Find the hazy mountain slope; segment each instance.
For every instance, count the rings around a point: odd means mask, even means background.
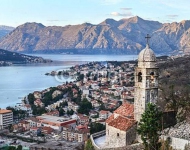
[[[9,33],[13,30],[14,30],[14,27],[4,26],[5,25],[0,25],[0,39]]]
[[[45,51],[66,50],[86,51],[86,52],[91,50],[99,52],[112,52],[112,53],[120,51],[123,53],[132,52],[136,53],[142,49],[146,44],[145,37],[147,33],[152,37],[150,43],[151,46],[154,51],[160,53],[165,53],[170,52],[177,49],[187,48],[190,40],[189,32],[190,30],[190,21],[182,21],[178,23],[175,22],[170,24],[169,23],[163,24],[156,21],[148,21],[137,16],[127,19],[123,19],[118,21],[111,19],[107,19],[99,24],[95,25],[88,23],[77,25],[70,25],[62,27],[58,26],[49,26],[47,27],[41,24],[37,23],[27,23],[17,27],[16,29],[0,40],[0,48],[13,51],[23,51],[32,52],[41,50]]]
[[[18,53],[14,52],[12,52],[5,50],[0,49],[0,67],[3,63],[2,62],[20,63],[42,63],[51,62],[51,60],[47,60],[42,58],[42,57],[31,56]]]

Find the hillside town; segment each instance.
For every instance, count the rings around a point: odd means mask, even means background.
[[[105,129],[105,122],[108,117],[112,115],[113,111],[116,110],[125,100],[133,104],[134,98],[134,68],[137,62],[116,62],[91,62],[86,64],[78,65],[71,67],[70,70],[66,70],[67,74],[60,72],[54,72],[53,75],[62,76],[71,76],[76,78],[76,81],[72,82],[67,82],[56,87],[51,87],[42,91],[35,91],[24,98],[21,103],[13,107],[7,107],[7,110],[0,110],[0,114],[3,118],[5,114],[9,116],[6,122],[2,122],[1,129],[7,129],[5,133],[11,138],[23,139],[27,141],[33,141],[43,143],[47,143],[50,141],[63,141],[70,142],[71,144],[75,143],[77,146],[87,141],[91,134]],[[35,144],[30,143],[25,149],[35,147]],[[39,144],[44,147],[44,144]]]

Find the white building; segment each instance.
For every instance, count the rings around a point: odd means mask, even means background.
[[[13,124],[13,114],[12,110],[1,109],[0,112],[0,129],[3,129],[9,125]]]
[[[99,113],[99,118],[102,119],[106,119],[110,116],[111,116],[112,113],[109,111],[101,110]]]

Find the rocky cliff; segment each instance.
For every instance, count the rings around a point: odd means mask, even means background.
[[[157,53],[166,53],[171,52],[175,50],[179,50],[184,49],[188,50],[190,41],[190,21],[184,21],[171,23],[167,23],[163,24],[156,21],[145,20],[137,16],[127,19],[123,19],[118,21],[111,19],[107,19],[99,24],[95,25],[88,23],[77,25],[70,25],[62,27],[58,26],[45,26],[39,23],[26,23],[18,27],[13,31],[1,39],[0,40],[0,48],[12,51],[16,51],[35,52],[39,51],[42,52],[66,52],[70,51],[73,53],[116,53],[120,54],[127,53],[137,53],[146,45],[145,38],[147,32],[152,37],[150,41],[151,48]]]

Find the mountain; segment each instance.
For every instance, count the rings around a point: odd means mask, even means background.
[[[171,52],[175,50],[185,50],[189,51],[190,47],[188,43],[190,43],[190,20],[185,20],[180,22],[166,23],[163,24],[157,21],[153,21],[145,20],[137,16],[134,17],[117,21],[113,19],[107,19],[99,24],[95,25],[93,24],[87,23],[76,25],[68,25],[63,27],[59,26],[45,26],[40,23],[26,23],[16,28],[11,32],[0,40],[0,48],[12,51],[19,51],[31,53],[36,52],[44,52],[42,53],[57,52],[67,53],[72,52],[72,53],[95,54],[100,53],[109,54],[113,53],[116,54],[122,54],[131,53],[136,54],[145,47],[146,43],[145,38],[146,34],[150,34],[151,38],[150,43],[151,48],[157,53],[167,53]]]
[[[42,57],[31,56],[22,54],[16,52],[12,52],[5,50],[0,49],[0,66],[5,65],[17,64],[24,63],[42,63],[51,62],[51,60],[47,60],[42,58]]]
[[[0,39],[9,33],[13,30],[14,30],[14,27],[4,26],[5,25],[0,25]]]

